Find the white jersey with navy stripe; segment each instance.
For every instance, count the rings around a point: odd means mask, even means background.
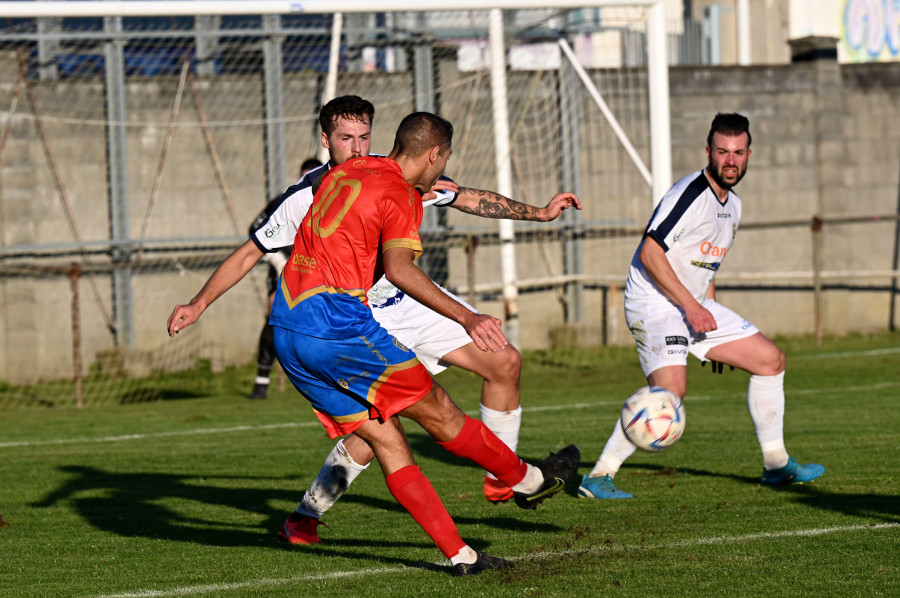
[[[664,196],[655,210],[646,229],[644,237],[631,262],[625,296],[627,302],[648,302],[668,300],[651,278],[639,259],[640,251],[647,237],[651,237],[665,250],[668,261],[680,281],[698,301],[702,303],[720,265],[732,245],[742,214],[741,200],[730,190],[725,200],[721,202],[706,178],[705,169],[678,180]]]
[[[269,212],[267,219],[254,224],[259,227],[251,233],[251,238],[260,250],[266,253],[277,251],[281,248],[293,246],[296,234],[303,219],[311,207],[315,191],[312,185],[323,177],[329,170],[329,166],[325,164],[311,170],[304,175],[298,182],[286,189],[277,202]]]

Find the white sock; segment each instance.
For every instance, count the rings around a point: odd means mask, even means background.
[[[747,398],[748,408],[753,423],[763,456],[765,469],[771,470],[783,467],[788,463],[788,454],[785,448],[783,436],[783,420],[785,409],[784,382],[784,371],[774,376],[764,376],[752,375],[749,382]]]
[[[297,513],[319,519],[343,494],[357,476],[369,466],[361,465],[355,462],[345,448],[342,439],[335,446],[326,459],[315,480],[305,494],[300,504],[296,509]]]
[[[538,467],[528,464],[528,468],[525,476],[522,481],[512,486],[512,491],[521,493],[531,494],[535,492],[540,488],[544,481],[543,474]]]
[[[477,561],[477,553],[470,546],[466,545],[456,555],[450,558],[451,564],[454,565],[461,563],[472,564]]]
[[[617,420],[612,434],[608,440],[604,448],[602,453],[587,477],[600,477],[608,475],[613,479],[624,461],[634,453],[636,449],[635,445],[629,441],[623,430],[619,421]]]
[[[512,411],[496,411],[480,404],[480,413],[481,419],[485,426],[490,430],[505,444],[514,452],[516,452],[521,424],[522,412],[521,406]],[[488,477],[496,479],[492,474],[485,472]]]
[[[263,385],[267,385],[271,382],[269,377],[257,376],[255,380],[255,384]]]

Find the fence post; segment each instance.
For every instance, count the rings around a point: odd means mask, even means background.
[[[894,249],[892,263],[892,270],[896,273],[898,269],[898,262],[900,262],[900,183],[898,183],[898,203],[897,203],[894,238]],[[898,278],[895,273],[891,279],[891,287],[889,305],[889,331],[896,331],[895,313],[896,299],[898,291]]]
[[[466,262],[467,266],[466,270],[468,303],[474,307],[476,298],[475,287],[476,280],[475,267],[476,262],[475,257],[478,240],[476,236],[469,236],[464,247],[466,256]]]
[[[823,220],[817,215],[812,218],[811,224],[812,240],[812,263],[813,285],[814,307],[814,325],[815,337],[817,346],[821,346],[823,338],[823,295],[821,271],[822,271],[822,238]]]
[[[81,266],[77,263],[72,263],[68,274],[71,290],[71,315],[72,337],[73,373],[75,388],[75,393],[76,407],[83,407],[83,392],[81,342],[80,331],[80,318],[79,281],[81,273]]]

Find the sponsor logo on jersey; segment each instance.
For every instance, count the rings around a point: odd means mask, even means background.
[[[706,269],[714,271],[717,271],[720,265],[720,262],[715,262],[709,263],[696,260],[691,260],[691,265],[699,268]]]
[[[729,219],[731,218],[731,214],[729,213],[717,213],[717,217],[720,219]]]
[[[728,251],[728,247],[718,246],[713,245],[710,241],[704,241],[700,246],[700,251],[703,255],[707,256],[720,257],[724,258]]]
[[[299,267],[305,271],[308,272],[316,268],[317,264],[316,259],[312,257],[308,257],[301,254],[294,253],[291,257],[291,264]]]
[[[688,346],[688,339],[683,336],[678,335],[676,336],[666,336],[665,339],[666,345],[677,345]]]
[[[274,238],[279,235],[282,230],[286,227],[286,224],[279,224],[273,228],[265,229],[264,233],[267,238]]]

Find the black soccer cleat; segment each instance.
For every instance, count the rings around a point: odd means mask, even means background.
[[[251,394],[247,397],[250,399],[256,399],[258,400],[267,398],[268,384],[262,384],[256,383]]]
[[[575,474],[580,464],[581,453],[576,445],[570,445],[555,453],[551,453],[549,457],[535,465],[542,473],[544,477],[544,482],[536,492],[529,494],[514,492],[514,500],[518,507],[525,509],[534,509],[544,500],[563,490],[568,482]]]
[[[475,563],[468,564],[466,563],[459,563],[452,566],[452,576],[461,576],[476,575],[488,570],[495,569],[509,569],[513,568],[513,564],[509,561],[483,553],[477,552],[478,557]]]

